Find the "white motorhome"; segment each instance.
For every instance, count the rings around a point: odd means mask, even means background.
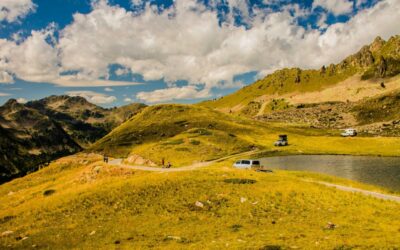
[[[352,137],[357,136],[357,132],[356,130],[352,128],[347,128],[349,129],[345,129],[341,134],[342,137]]]

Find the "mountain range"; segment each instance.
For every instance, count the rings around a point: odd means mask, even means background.
[[[132,116],[139,112],[146,105],[140,104],[133,104],[117,108],[105,109],[90,103],[81,97],[59,96],[51,96],[43,99],[22,104],[13,99],[10,100],[0,107],[0,181],[8,180],[17,176],[21,176],[37,169],[42,165],[47,163],[52,160],[60,157],[78,152],[87,147],[92,143],[106,135],[106,134]]]

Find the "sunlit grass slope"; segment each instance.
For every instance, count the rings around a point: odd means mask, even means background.
[[[269,174],[236,170],[230,167],[232,161],[220,163],[216,166],[191,172],[167,173],[144,173],[102,165],[100,155],[76,155],[59,160],[43,170],[0,186],[0,233],[11,231],[0,237],[0,248],[29,249],[33,246],[40,249],[144,249],[148,248],[167,249],[280,249],[300,248],[305,249],[395,249],[400,247],[399,204],[344,192],[305,181],[306,174],[301,175],[282,172]],[[329,229],[329,221],[335,225]]]
[[[243,117],[225,114],[208,108],[184,105],[159,105],[146,108],[140,113],[118,127],[105,137],[95,143],[90,150],[101,153],[105,153],[114,157],[126,158],[131,154],[138,155],[159,165],[164,158],[166,162],[170,161],[174,167],[184,166],[202,161],[206,161],[242,152],[253,150],[262,151],[269,155],[286,154],[342,154],[400,156],[400,138],[369,138],[365,137],[351,138],[341,138],[339,130],[332,130],[314,129],[304,126],[259,122]],[[290,146],[282,148],[277,148],[272,145],[280,134],[288,134]]]
[[[252,138],[256,135],[260,133],[252,120],[227,115],[211,109],[207,108],[185,105],[158,105],[147,108],[142,112],[126,122],[102,139],[95,143],[91,150],[108,153],[108,154],[119,157],[125,157],[131,153],[135,153],[160,163],[161,158],[173,159],[175,164],[184,164],[202,160],[207,160],[220,157],[239,152],[252,150],[253,144]]]
[[[356,74],[358,69],[352,67],[342,70],[337,69],[333,65],[324,70],[311,70],[289,69],[285,69],[279,70],[252,84],[243,88],[232,94],[221,98],[215,101],[202,102],[200,105],[215,108],[232,108],[238,105],[247,105],[252,101],[264,95],[280,95],[288,93],[297,92],[301,93],[321,90],[326,87],[336,84]]]

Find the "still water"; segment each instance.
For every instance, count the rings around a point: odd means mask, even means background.
[[[275,169],[316,172],[335,176],[384,187],[396,191],[400,191],[400,157],[383,157],[361,156],[324,155],[298,155],[294,156],[284,156],[272,157],[260,159],[263,166],[270,169]]]

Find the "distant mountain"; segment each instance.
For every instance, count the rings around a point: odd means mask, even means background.
[[[399,74],[400,72],[400,34],[385,41],[379,37],[374,40],[372,44],[365,46],[357,53],[348,57],[338,64],[332,64],[317,70],[304,70],[297,68],[279,70],[252,84],[243,88],[232,94],[213,101],[207,101],[200,104],[201,105],[219,109],[219,110],[227,112],[239,113],[243,111],[251,116],[258,115],[262,115],[265,106],[271,105],[272,99],[285,98],[290,102],[289,98],[298,95],[310,92],[317,92],[327,88],[335,86],[351,79],[358,82],[363,82],[366,86],[370,83],[374,83],[378,84]],[[346,96],[343,96],[342,101],[346,101]],[[375,95],[382,94],[376,91]]]
[[[98,139],[103,137],[114,128],[132,116],[138,113],[146,105],[137,103],[117,108],[107,109],[100,107],[89,102],[85,99],[81,97],[59,96],[51,96],[40,100],[28,102],[26,106],[37,110],[44,115],[45,115],[58,122],[67,133],[79,144],[84,147],[94,142]]]
[[[51,96],[40,100],[29,102],[26,104],[21,104],[12,98],[0,108],[0,182],[24,175],[29,172],[37,170],[39,166],[59,157],[75,153],[81,150],[95,141],[101,138],[114,128],[139,112],[146,105],[142,104],[133,104],[118,108],[106,109],[102,108],[91,103],[80,97],[58,96]]]

